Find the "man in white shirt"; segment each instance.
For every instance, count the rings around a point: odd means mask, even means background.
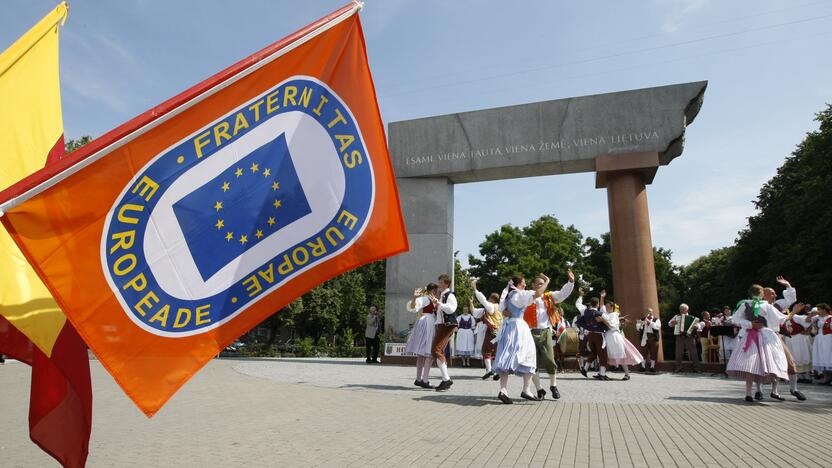
[[[783,276],[777,276],[776,281],[784,287],[783,298],[778,300],[776,292],[773,288],[769,287],[764,288],[763,293],[763,297],[768,303],[773,305],[780,312],[788,315],[790,320],[792,316],[789,312],[789,307],[797,301],[796,291]],[[773,324],[766,325],[774,331],[783,343],[783,348],[788,367],[788,373],[790,390],[790,394],[794,396],[801,401],[806,399],[805,395],[797,389],[797,374],[793,356],[789,347],[785,345],[782,335],[779,334],[779,325],[775,328]],[[772,381],[772,387],[771,396],[776,399],[782,401],[783,397],[779,397],[778,386],[778,382],[776,379]]]
[[[643,350],[645,361],[644,365],[649,364],[646,370],[650,373],[656,373],[656,365],[658,354],[660,335],[660,317],[654,316],[652,308],[648,308],[641,320],[636,321],[636,328],[639,333],[640,339],[640,346]]]
[[[689,315],[689,305],[682,303],[679,308],[679,313],[670,320],[668,324],[674,328],[675,344],[676,364],[674,372],[681,372],[684,352],[687,351],[689,357],[693,364],[693,373],[699,373],[699,359],[693,335],[698,325],[699,319]]]
[[[551,280],[541,272],[532,282],[532,288],[535,292],[534,302],[528,306],[524,314],[524,319],[529,326],[535,343],[537,360],[536,365],[536,372],[533,376],[533,381],[537,390],[537,397],[542,400],[547,393],[540,385],[539,373],[542,367],[548,373],[550,380],[550,389],[553,399],[560,399],[560,394],[558,390],[556,377],[557,367],[554,356],[552,327],[559,325],[562,318],[557,309],[557,304],[563,302],[572,292],[574,285],[574,275],[572,270],[567,271],[568,280],[559,291],[551,292],[545,290]]]
[[[431,301],[437,309],[436,316],[435,332],[432,347],[432,356],[436,361],[438,367],[442,375],[442,382],[436,387],[436,391],[444,391],[449,389],[453,383],[449,376],[445,354],[445,349],[458,326],[455,314],[457,306],[457,301],[454,293],[450,290],[451,280],[450,275],[443,274],[438,277],[439,294],[438,298],[431,297]]]

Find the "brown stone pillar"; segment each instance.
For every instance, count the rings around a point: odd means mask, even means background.
[[[637,345],[635,323],[647,308],[652,308],[655,314],[659,314],[659,306],[647,199],[646,186],[652,178],[658,165],[658,155],[654,153],[640,153],[626,156],[615,156],[615,165],[605,164],[604,156],[596,160],[596,166],[599,171],[597,185],[607,187],[614,289],[614,299],[621,309],[622,317],[626,317],[630,320],[625,328],[626,336]],[[659,360],[661,361],[662,352],[660,341]]]

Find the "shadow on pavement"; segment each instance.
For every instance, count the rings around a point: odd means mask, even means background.
[[[427,390],[415,386],[409,387],[394,385],[366,384],[346,384],[336,388],[347,389],[366,389],[377,390],[394,391],[409,390],[418,391],[422,391]]]
[[[221,360],[244,362],[273,362],[277,363],[282,362],[301,363],[309,365],[342,365],[365,366],[369,368],[378,366],[381,364],[370,364],[362,360],[348,358],[338,359],[326,359],[310,357],[311,358],[274,358],[252,357],[222,357]]]
[[[482,397],[478,396],[464,395],[436,394],[420,397],[412,398],[416,401],[427,401],[445,404],[451,404],[461,406],[478,407],[492,405],[503,405],[496,397],[492,398]],[[515,400],[515,403],[521,404],[520,401]]]

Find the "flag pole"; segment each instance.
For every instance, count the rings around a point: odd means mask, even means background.
[[[41,193],[145,133],[171,119],[200,102],[236,82],[346,20],[364,8],[363,1],[353,0],[351,3],[301,30],[226,69],[156,107],[146,112],[88,144],[63,160],[52,165],[52,171],[47,168],[37,172],[0,192],[0,217],[18,205]],[[91,148],[92,151],[83,152],[83,148]]]

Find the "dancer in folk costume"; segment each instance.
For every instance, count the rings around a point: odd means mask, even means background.
[[[630,379],[629,366],[634,365],[639,365],[645,360],[636,347],[624,336],[623,330],[621,330],[622,321],[626,321],[626,319],[621,319],[618,306],[609,301],[606,305],[607,313],[605,317],[605,322],[608,328],[605,337],[608,360],[608,365],[621,365],[625,374],[622,380],[626,381]]]
[[[413,385],[424,388],[434,388],[429,382],[429,374],[432,362],[432,345],[435,331],[436,313],[436,307],[431,300],[436,298],[438,293],[438,285],[430,282],[425,289],[419,288],[414,290],[413,297],[407,304],[408,311],[419,314],[406,346],[405,353],[416,355],[416,379]]]
[[[769,382],[779,378],[788,379],[788,366],[782,341],[770,327],[774,326],[778,327],[787,317],[763,299],[763,287],[753,284],[749,290],[750,299],[739,301],[731,322],[741,327],[737,348],[732,355],[727,367],[728,375],[746,379],[746,401],[762,400],[762,391],[758,389],[753,398],[751,392],[753,383]],[[779,399],[775,397],[776,393],[772,392],[772,398]]]
[[[574,287],[575,276],[571,270],[567,270],[568,280],[559,291],[551,292],[546,290],[550,280],[545,274],[541,273],[532,280],[532,289],[535,293],[534,301],[524,310],[524,319],[529,326],[533,337],[536,350],[536,365],[537,371],[533,376],[533,381],[536,388],[538,398],[543,399],[547,393],[540,384],[539,373],[542,367],[549,375],[550,390],[553,399],[560,399],[560,394],[557,387],[556,373],[558,369],[554,358],[553,339],[553,327],[559,327],[562,321],[557,304],[563,302],[571,293]]]
[[[456,347],[455,345],[456,354],[462,358],[462,367],[470,367],[470,357],[474,354],[475,346],[475,336],[474,332],[476,319],[471,315],[470,310],[474,308],[470,306],[463,306],[463,313],[457,317],[458,328],[456,334]]]
[[[812,318],[813,328],[816,334],[813,344],[812,363],[814,370],[823,374],[823,379],[822,384],[832,384],[832,316],[829,305],[822,303],[816,306],[817,315]]]
[[[763,293],[763,298],[777,310],[789,316],[787,321],[791,321],[792,314],[789,311],[789,307],[796,302],[797,298],[796,290],[782,276],[778,276],[775,281],[784,286],[783,298],[777,300],[777,295],[774,289],[769,287],[764,288]],[[783,337],[779,333],[782,322],[777,324],[769,324],[767,325],[783,343],[783,348],[787,363],[787,370],[790,389],[790,393],[798,399],[802,401],[807,398],[797,388],[797,382],[798,378],[793,356],[790,350],[785,344]],[[779,383],[776,379],[772,381],[772,398],[780,400],[785,400],[779,395],[778,388]]]
[[[586,358],[589,353],[588,346],[586,341],[588,334],[581,326],[581,316],[587,308],[583,303],[584,292],[583,288],[579,288],[579,295],[575,303],[578,314],[573,319],[571,326],[576,332],[578,343],[578,354],[577,358],[579,370],[583,370],[586,364],[593,364],[591,363],[586,363]]]
[[[431,300],[437,310],[436,315],[435,329],[432,346],[432,357],[435,359],[442,376],[442,382],[436,386],[436,391],[445,391],[449,389],[453,383],[448,373],[445,350],[458,326],[457,323],[455,313],[457,306],[457,301],[454,293],[450,288],[452,280],[448,274],[443,274],[438,277],[439,294],[438,298],[435,297]]]
[[[608,365],[608,356],[605,341],[605,335],[607,328],[605,321],[606,312],[603,303],[606,296],[605,289],[600,292],[600,299],[594,297],[590,299],[588,307],[586,307],[578,318],[577,325],[583,330],[586,335],[586,342],[588,350],[588,354],[585,361],[585,366],[580,368],[581,374],[586,377],[591,364],[597,358],[599,362],[599,373],[592,377],[601,380],[611,380],[606,374],[606,369]]]
[[[791,354],[793,361],[794,369],[797,374],[798,382],[806,382],[811,383],[810,374],[812,367],[812,344],[810,338],[812,323],[811,317],[806,314],[806,308],[804,303],[796,303],[791,309],[791,314],[790,319],[784,322],[780,328],[780,333],[786,347]]]
[[[505,404],[511,404],[512,400],[507,396],[507,386],[509,374],[521,375],[523,379],[523,388],[521,392],[521,398],[533,401],[539,401],[536,395],[532,394],[531,385],[532,377],[536,370],[536,353],[534,341],[529,327],[523,317],[526,308],[534,302],[536,293],[532,290],[525,290],[526,285],[525,280],[522,276],[514,276],[508,283],[501,295],[500,308],[505,317],[496,338],[497,344],[496,358],[492,370],[500,376],[500,390],[498,394],[498,399]]]
[[[487,372],[482,377],[483,381],[491,377],[498,378],[500,377],[493,372],[492,366],[492,362],[496,354],[496,345],[493,340],[496,338],[498,331],[503,321],[503,314],[499,309],[500,295],[492,292],[487,301],[483,293],[477,290],[477,285],[476,280],[472,280],[471,286],[477,301],[484,307],[480,308],[472,308],[472,313],[476,318],[481,319],[486,328],[483,339],[482,350],[483,361]]]
[[[469,305],[472,315],[475,315],[476,325],[474,329],[475,339],[475,347],[473,357],[476,359],[483,359],[483,348],[485,341],[485,337],[487,330],[487,326],[480,315],[478,318],[474,313],[475,309],[472,298],[469,303]]]
[[[645,350],[648,366],[645,370],[650,373],[656,373],[656,364],[658,356],[659,343],[661,331],[661,326],[660,317],[654,316],[652,308],[648,308],[642,318],[642,319],[636,322],[636,328],[639,334],[640,346]]]

